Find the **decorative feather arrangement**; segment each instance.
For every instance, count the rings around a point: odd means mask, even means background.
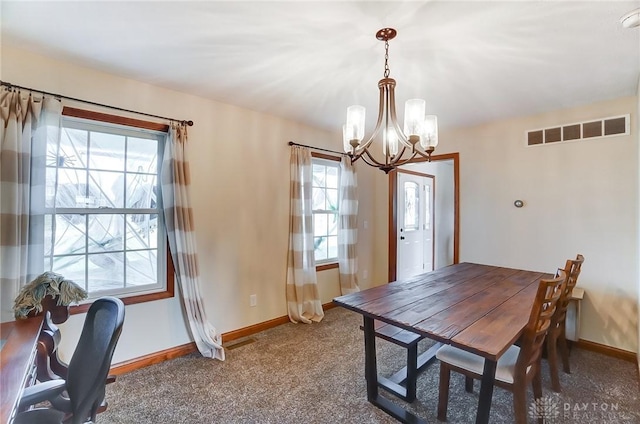
[[[42,301],[48,294],[57,300],[57,305],[69,305],[74,302],[78,302],[88,297],[88,293],[81,287],[74,282],[57,273],[48,271],[40,275],[27,285],[22,288],[15,300],[14,307],[14,314],[17,319],[25,319],[31,311],[42,312]]]

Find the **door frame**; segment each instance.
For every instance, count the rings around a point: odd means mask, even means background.
[[[389,173],[389,220],[388,227],[389,231],[388,244],[388,282],[396,281],[397,269],[397,219],[398,213],[397,190],[397,170],[395,169]],[[432,162],[436,161],[453,160],[454,188],[454,234],[453,257],[453,264],[459,263],[459,161],[459,152],[449,154],[435,155],[430,158]],[[422,158],[411,161],[411,163],[427,162],[427,158]]]

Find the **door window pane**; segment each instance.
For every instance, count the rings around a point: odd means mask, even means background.
[[[404,209],[404,220],[403,227],[405,231],[411,231],[419,229],[419,184],[409,181],[404,183],[404,196],[405,200]]]
[[[425,223],[424,221],[425,226],[424,229],[426,230],[430,230],[431,228],[431,216],[430,212],[431,204],[430,206],[431,196],[431,186],[429,185],[425,185]]]

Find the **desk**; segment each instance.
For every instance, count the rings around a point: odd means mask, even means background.
[[[0,338],[5,341],[0,351],[0,424],[6,424],[11,423],[24,387],[33,383],[35,376],[34,360],[36,351],[36,346],[42,323],[42,316],[10,322],[0,324]]]
[[[449,344],[485,357],[484,375],[482,379],[476,423],[488,423],[490,411],[497,360],[518,338],[527,323],[540,278],[553,278],[551,274],[469,263],[460,263],[408,279],[387,284],[359,292],[335,298],[334,303],[363,315],[364,321],[365,363],[365,375],[367,383],[367,397],[370,402],[404,423],[421,423],[425,421],[378,394],[378,386],[375,341],[374,320],[379,320],[422,335],[443,343]]]

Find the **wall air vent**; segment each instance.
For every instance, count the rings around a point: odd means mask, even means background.
[[[630,114],[625,115],[610,117],[582,122],[562,125],[554,127],[532,130],[526,132],[526,142],[528,146],[532,146],[550,144],[556,144],[561,142],[586,140],[596,138],[604,138],[613,136],[626,135],[630,135]]]

